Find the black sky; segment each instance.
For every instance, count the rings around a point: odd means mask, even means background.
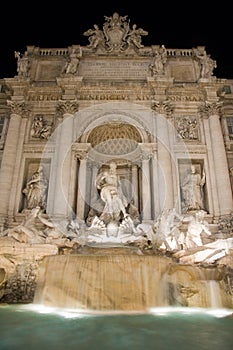
[[[199,46],[205,46],[207,52],[217,63],[217,67],[214,71],[214,75],[219,78],[233,79],[233,60],[231,56],[232,48],[233,16],[226,3],[218,3],[215,7],[213,1],[209,4],[204,1],[181,1],[171,2],[163,0],[159,2],[145,0],[133,1],[122,0],[114,1],[97,1],[93,3],[86,0],[73,2],[69,0],[59,3],[42,0],[25,4],[21,2],[14,4],[8,0],[0,16],[6,24],[1,26],[0,71],[0,78],[7,78],[16,76],[16,60],[14,56],[14,50],[24,53],[29,45],[45,48],[65,48],[71,45],[88,45],[88,39],[82,34],[96,23],[101,29],[105,20],[104,16],[111,16],[116,11],[122,16],[128,15],[131,26],[135,24],[148,32],[148,36],[143,36],[142,43],[146,46],[163,44],[167,48],[185,48],[189,49]]]

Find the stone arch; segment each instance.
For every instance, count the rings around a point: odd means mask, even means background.
[[[122,123],[134,126],[137,130],[141,138],[141,142],[145,143],[152,142],[156,139],[156,135],[155,126],[153,129],[154,121],[154,112],[150,109],[146,108],[142,108],[141,105],[139,110],[137,105],[132,103],[120,102],[115,102],[111,103],[108,103],[96,105],[77,112],[74,117],[74,140],[77,142],[87,143],[88,138],[93,129],[99,126],[104,124],[108,125],[115,124],[122,124]]]

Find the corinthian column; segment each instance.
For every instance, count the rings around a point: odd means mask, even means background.
[[[151,206],[152,202],[151,180],[150,173],[150,160],[152,156],[150,149],[146,149],[146,145],[142,144],[141,146],[142,152],[141,151],[142,171],[142,202],[143,222],[144,222],[152,220]]]
[[[219,112],[221,105],[220,103],[212,103],[206,102],[204,106],[201,108],[201,112],[208,117],[209,133],[209,139],[212,145],[207,145],[208,149],[210,147],[212,151],[214,171],[215,174],[216,188],[212,188],[212,191],[216,191],[217,195],[219,207],[219,212],[213,214],[218,215],[225,215],[231,213],[233,209],[233,203],[231,187],[226,154],[220,120]],[[216,209],[216,202],[214,206]]]
[[[160,210],[173,208],[174,204],[173,178],[172,169],[172,165],[171,150],[169,134],[169,122],[166,118],[172,113],[172,109],[168,101],[161,102],[153,102],[152,109],[157,113],[156,117],[157,125],[157,131],[158,159],[158,172],[159,194],[159,198]]]
[[[134,201],[134,205],[138,208],[139,208],[138,191],[138,167],[135,163],[132,167],[132,197]]]
[[[79,161],[78,182],[77,204],[77,208],[76,213],[78,218],[82,220],[86,219],[85,218],[85,205],[88,201],[86,197],[87,195],[86,191],[87,177],[87,159],[88,151],[90,147],[88,143],[85,148],[84,144],[84,148],[76,149],[76,156]]]
[[[55,131],[53,137],[56,145],[54,155],[52,162],[48,198],[48,204],[47,208],[48,214],[52,215],[55,218],[66,218],[70,216],[72,212],[72,203],[69,202],[69,189],[71,185],[72,172],[71,170],[72,158],[71,160],[72,155],[71,148],[73,140],[74,114],[78,109],[77,100],[67,101],[60,100],[57,109],[60,115],[61,123]]]
[[[11,113],[9,125],[6,139],[4,149],[2,161],[1,165],[0,180],[0,216],[3,217],[7,215],[8,213],[10,201],[13,196],[15,200],[17,180],[16,176],[18,173],[17,168],[21,162],[23,144],[26,126],[26,119],[22,117],[28,116],[28,110],[26,105],[24,101],[18,102],[20,101],[8,101],[8,104],[11,108]],[[13,206],[10,211],[12,214]]]

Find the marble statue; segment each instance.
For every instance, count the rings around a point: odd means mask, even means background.
[[[153,243],[158,250],[169,251],[175,251],[179,249],[183,245],[184,237],[182,233],[179,228],[182,222],[183,217],[178,214],[174,208],[172,209],[168,209],[164,210],[155,222],[153,226],[154,236],[153,234],[151,238]]]
[[[204,170],[202,175],[197,172],[196,166],[192,163],[190,173],[186,176],[182,184],[182,188],[183,200],[184,210],[189,211],[193,211],[197,210],[204,209],[203,187],[205,184],[205,174]]]
[[[18,75],[24,77],[28,77],[29,65],[29,59],[26,51],[24,55],[21,55],[21,53],[17,51],[14,52],[14,53],[17,60],[17,69]]]
[[[73,48],[69,56],[69,60],[66,63],[63,70],[63,73],[68,74],[73,74],[77,73],[78,68],[80,60],[81,55],[82,57],[82,51],[80,46],[79,48],[79,52],[77,53],[75,48]],[[90,37],[93,38],[93,37],[94,36]]]
[[[126,208],[128,204],[127,200],[122,191],[120,183],[117,177],[116,170],[117,166],[115,162],[111,162],[109,166],[109,170],[104,171],[99,174],[96,179],[96,186],[100,191],[100,197],[105,202],[105,206],[101,215],[99,218],[105,222],[114,221],[119,221],[122,214],[125,219],[126,215],[127,217]]]
[[[45,210],[46,208],[46,202],[48,185],[48,181],[45,176],[42,168],[39,168],[38,170],[34,172],[31,178],[27,183],[25,188],[23,189],[23,193],[26,197],[26,208],[28,209],[32,209],[39,206],[41,208]]]
[[[205,211],[201,210],[200,210],[196,212],[194,216],[193,215],[190,217],[186,218],[186,221],[190,220],[189,221],[185,238],[184,243],[185,250],[186,249],[194,248],[198,246],[203,246],[202,233],[206,234],[211,237],[211,232],[210,232],[208,223],[205,219],[204,221]]]
[[[203,51],[197,50],[196,55],[196,56],[199,60],[200,68],[200,78],[210,79],[213,74],[213,70],[217,67],[216,61],[212,59],[211,58],[209,54],[208,56],[205,50]]]
[[[154,54],[153,61],[149,66],[152,76],[163,75],[164,73],[164,66],[167,60],[167,51],[164,45],[162,45],[161,48],[157,49]]]
[[[94,24],[94,28],[92,29],[90,29],[85,32],[84,33],[85,36],[88,36],[89,44],[87,47],[94,48],[94,49],[98,47],[97,46],[104,42],[104,35],[102,31],[103,30],[100,30],[98,25],[96,24]]]
[[[45,237],[42,231],[38,230],[35,223],[37,217],[41,209],[37,206],[30,210],[25,216],[21,224],[17,225],[17,226],[7,230],[4,232],[3,236],[7,236],[12,238],[19,242],[24,243],[36,244],[45,242]]]

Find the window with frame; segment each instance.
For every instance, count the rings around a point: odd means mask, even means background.
[[[227,117],[226,120],[227,120],[227,124],[229,136],[230,139],[233,140],[233,117]]]
[[[0,140],[2,137],[4,128],[4,124],[5,118],[2,116],[0,116]]]

